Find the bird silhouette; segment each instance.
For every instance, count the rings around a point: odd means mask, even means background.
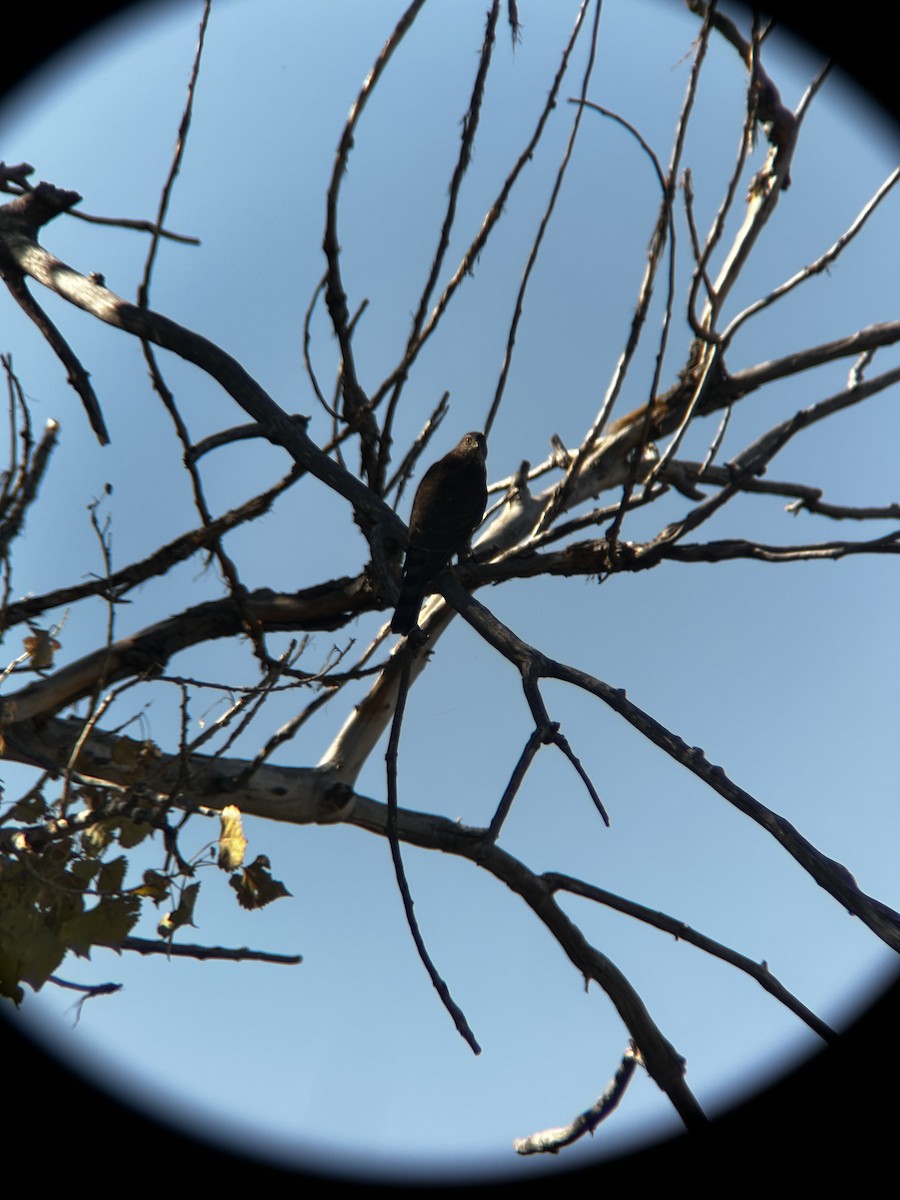
[[[409,634],[416,624],[419,611],[432,582],[447,565],[453,555],[464,550],[483,516],[487,498],[486,475],[487,442],[483,432],[468,432],[455,448],[428,468],[415,494],[409,525],[409,537],[399,598],[391,624],[393,633]]]

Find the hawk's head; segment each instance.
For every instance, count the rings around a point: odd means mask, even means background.
[[[474,458],[482,463],[486,462],[487,452],[487,443],[485,435],[481,432],[476,431],[465,434],[456,448],[456,452],[462,456]]]

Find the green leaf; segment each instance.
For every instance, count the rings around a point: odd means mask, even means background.
[[[11,996],[18,982],[27,982],[36,992],[61,963],[67,948],[50,921],[38,913],[21,908],[0,912],[0,963],[5,964],[2,968],[3,979],[0,990]]]
[[[103,865],[98,880],[98,890],[102,893],[121,891],[128,864],[126,857],[123,855]]]
[[[261,855],[240,874],[236,874],[231,877],[230,884],[235,890],[239,904],[246,909],[256,909],[261,908],[279,898],[292,895],[281,881],[273,879],[268,869],[271,865],[267,856]]]
[[[0,947],[0,996],[11,999],[17,1007],[21,1004],[25,992],[18,984],[19,973],[18,964]]]
[[[95,855],[102,853],[112,839],[112,833],[107,823],[98,823],[91,826],[81,834],[82,847],[85,853]]]
[[[70,873],[83,887],[87,887],[88,885],[101,869],[103,865],[101,861],[95,858],[89,859],[80,859],[73,862],[70,867]]]
[[[13,820],[29,824],[42,819],[48,814],[49,809],[41,793],[35,793],[22,798],[13,805],[9,814]]]
[[[129,896],[105,897],[92,909],[64,922],[60,932],[62,938],[70,949],[80,956],[89,957],[91,946],[100,945],[118,948],[137,922],[141,909],[140,898]]]
[[[121,817],[94,824],[82,834],[82,843],[85,853],[96,855],[101,853],[114,839],[124,849],[132,849],[154,833],[153,826],[147,823],[137,823],[126,817]]]
[[[132,849],[154,833],[153,826],[145,822],[138,823],[128,818],[122,818],[115,823],[119,831],[118,842],[123,849]]]

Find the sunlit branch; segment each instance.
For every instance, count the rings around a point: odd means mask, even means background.
[[[896,168],[886,179],[843,234],[818,258],[764,296],[749,305],[732,319],[722,334],[723,340],[730,341],[741,326],[763,309],[773,304],[815,275],[827,270],[864,226],[883,200],[900,180],[900,168]]]
[[[91,694],[102,674],[108,685],[129,677],[154,677],[179,651],[206,641],[235,637],[243,632],[243,612],[231,596],[197,605],[113,643],[110,647],[95,651],[58,669],[54,673],[4,697],[16,721],[30,720],[40,715],[49,716]],[[349,614],[380,608],[380,602],[373,596],[364,576],[337,580],[289,594],[277,594],[266,588],[247,594],[245,601],[255,621],[268,631],[308,629],[332,630],[346,624]]]
[[[618,1107],[640,1062],[640,1056],[632,1043],[625,1053],[613,1079],[606,1090],[588,1110],[580,1114],[566,1127],[549,1129],[515,1140],[514,1149],[519,1155],[528,1155],[536,1153],[557,1153],[566,1146],[593,1132]]]
[[[61,332],[43,309],[36,301],[26,286],[23,275],[19,271],[2,268],[2,259],[0,259],[0,270],[11,294],[44,337],[66,370],[68,380],[80,398],[91,426],[101,445],[109,445],[110,439],[98,399],[90,382],[89,374]]]
[[[654,544],[659,546],[675,542],[707,520],[739,491],[747,480],[764,473],[768,464],[796,434],[846,408],[857,404],[896,382],[900,382],[900,367],[842,391],[798,411],[794,415],[759,437],[727,464],[732,478],[717,493],[698,504],[683,519],[668,526],[654,539]]]
[[[824,493],[822,488],[790,481],[778,481],[765,478],[751,478],[743,481],[740,490],[749,493],[773,495],[795,499],[785,507],[787,512],[796,513],[802,510],[838,520],[891,520],[900,519],[900,503],[862,506],[830,503],[823,500]],[[674,473],[693,480],[695,484],[728,485],[733,479],[733,472],[729,468],[678,460],[662,475],[664,482]]]

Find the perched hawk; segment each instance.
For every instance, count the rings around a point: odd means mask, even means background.
[[[486,437],[480,432],[470,432],[463,437],[457,446],[427,470],[417,490],[413,503],[409,526],[409,538],[399,599],[391,625],[393,633],[408,634],[416,624],[420,608],[432,582],[448,563],[453,555],[463,550],[483,517],[487,497],[485,464],[487,453]]]

